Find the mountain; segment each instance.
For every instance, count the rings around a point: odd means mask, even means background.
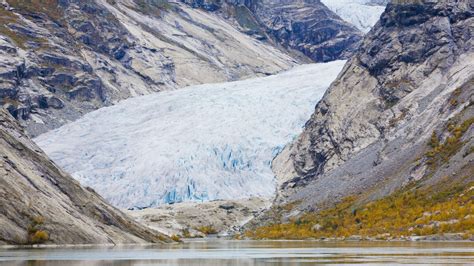
[[[463,223],[470,220],[472,198],[463,203],[460,199],[472,190],[474,166],[473,162],[474,82],[474,40],[472,33],[474,22],[474,4],[469,1],[393,1],[387,7],[380,20],[365,38],[358,52],[347,64],[316,107],[315,112],[305,126],[304,132],[274,160],[273,165],[280,187],[279,197],[275,204],[287,207],[293,215],[308,211],[321,211],[342,202],[333,214],[341,213],[339,221],[343,221],[342,210],[353,210],[353,215],[368,202],[381,200],[390,195],[399,195],[399,198],[391,198],[391,202],[404,201],[399,211],[404,212],[406,217],[413,212],[422,216],[423,205],[414,205],[402,199],[416,193],[424,196],[426,208],[432,204],[452,200],[453,211],[467,205],[467,211],[455,218],[453,223]],[[444,215],[447,210],[445,206],[438,211]],[[386,213],[393,206],[386,205]],[[446,213],[445,219],[453,214]]]
[[[0,217],[0,244],[35,244],[39,243],[60,244],[108,244],[162,242],[168,239],[158,233],[138,224],[121,212],[108,204],[90,188],[83,188],[67,174],[61,170],[28,138],[23,130],[16,121],[6,110],[0,109],[0,204],[1,208]]]
[[[135,98],[90,113],[78,120],[34,139],[52,159],[82,183],[93,188],[115,206],[136,209],[156,206],[161,204],[188,201],[200,202],[221,199],[244,199],[253,197],[272,198],[276,188],[271,167],[272,158],[301,132],[304,122],[308,120],[314,107],[344,65],[344,60],[335,62],[307,65],[273,76],[228,83],[202,85]]]
[[[349,57],[360,42],[362,34],[355,28],[342,20],[318,1],[189,1],[143,0],[80,0],[49,1],[2,0],[0,7],[0,103],[25,126],[30,136],[35,136],[79,118],[84,114],[102,107],[109,106],[127,98],[199,84],[238,80],[244,78],[274,74],[292,67],[301,62],[325,61]],[[225,4],[226,8],[218,6],[213,2]]]
[[[298,51],[317,62],[325,62],[340,59],[348,59],[356,50],[363,35],[354,26],[344,21],[318,0],[256,0],[238,1],[232,0],[216,1],[182,0],[192,6],[215,12],[228,19],[235,22],[243,32],[254,36],[259,39],[268,40],[280,46]]]
[[[360,30],[366,34],[378,21],[385,8],[389,1],[387,0],[322,0],[321,2],[343,19],[348,22],[355,26]]]

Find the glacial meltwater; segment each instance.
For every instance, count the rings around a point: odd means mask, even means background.
[[[176,244],[149,246],[91,247],[16,249],[0,249],[0,265],[62,265],[70,266],[81,265],[117,265],[121,266],[140,265],[303,265],[326,264],[366,264],[375,265],[386,264],[393,265],[399,264],[418,265],[441,264],[445,265],[458,264],[474,264],[474,243],[470,242],[327,242],[305,241],[245,241],[205,240],[197,241],[193,240],[180,244]]]

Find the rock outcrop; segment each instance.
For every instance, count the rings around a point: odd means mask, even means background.
[[[192,6],[219,13],[224,17],[238,25],[241,31],[258,39],[266,41],[293,51],[299,52],[317,62],[325,62],[340,59],[348,59],[356,50],[362,38],[363,34],[354,26],[344,21],[318,0],[309,1],[305,0],[249,0],[243,1],[229,0],[221,1],[181,0]]]
[[[58,244],[106,244],[155,242],[166,241],[166,237],[135,222],[129,217],[108,204],[91,189],[81,187],[78,182],[58,168],[26,135],[21,127],[6,110],[0,108],[0,244],[31,244],[35,243]]]
[[[251,76],[262,76],[279,72],[294,66],[297,60],[270,44],[261,42],[239,31],[227,20],[207,11],[194,9],[185,4],[165,1],[124,0],[118,1],[92,0],[83,1],[73,0],[62,1],[53,0],[49,1],[0,1],[0,103],[25,125],[30,136],[35,136],[81,117],[85,113],[130,97],[197,84],[236,80]]]
[[[231,236],[239,232],[240,228],[249,221],[266,210],[270,206],[270,201],[259,198],[254,198],[250,199],[226,201],[214,201],[198,203],[187,202],[170,205],[165,205],[155,208],[149,208],[137,211],[128,211],[127,213],[139,222],[168,235],[176,235],[185,238],[205,237],[209,234],[217,234],[224,237]]]
[[[474,26],[474,4],[470,1],[392,1],[375,27],[365,38],[357,54],[348,62],[340,75],[317,106],[314,115],[307,123],[303,134],[274,160],[273,168],[278,177],[281,187],[279,202],[300,202],[300,209],[313,209],[326,203],[335,202],[347,196],[364,194],[368,199],[384,196],[411,182],[432,183],[444,177],[473,179],[473,161],[474,71],[474,41],[472,30]]]

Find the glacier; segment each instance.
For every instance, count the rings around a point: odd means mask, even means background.
[[[363,0],[322,0],[321,2],[347,22],[348,22],[357,27],[357,28],[365,33],[369,32],[372,27],[377,23],[381,15],[385,9],[385,5],[376,2],[383,2],[385,1]]]
[[[276,191],[276,181],[271,169],[272,159],[300,133],[313,112],[315,106],[344,65],[346,61],[335,61],[328,63],[303,65],[276,75],[226,83],[200,85],[128,99],[110,107],[106,107],[85,115],[81,119],[39,136],[34,140],[55,162],[83,184],[92,188],[114,205],[122,208],[139,209],[170,203],[189,201],[199,202],[221,199],[242,199],[254,197],[271,198]]]

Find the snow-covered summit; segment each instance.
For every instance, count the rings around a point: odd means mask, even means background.
[[[382,0],[378,1],[374,0],[322,0],[321,2],[334,12],[340,16],[341,18],[357,27],[357,28],[366,33],[376,24],[385,9],[385,2],[388,2]]]
[[[202,201],[218,199],[233,199],[253,197],[271,197],[275,191],[275,182],[271,167],[272,159],[281,149],[301,132],[304,124],[309,118],[316,104],[344,65],[344,61],[336,61],[332,63],[305,65],[278,75],[228,83],[195,86],[175,91],[169,91],[127,100],[111,107],[104,108],[86,115],[77,121],[40,136],[35,140],[55,162],[71,173],[83,184],[91,187],[116,206],[128,208],[141,208],[182,201]]]

